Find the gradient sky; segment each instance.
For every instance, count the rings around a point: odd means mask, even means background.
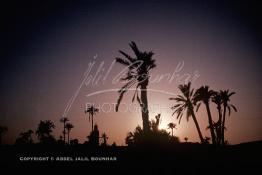
[[[261,30],[261,4],[242,1],[181,1],[174,2],[170,1],[59,1],[52,2],[31,1],[21,2],[3,5],[1,11],[2,24],[1,35],[1,94],[0,107],[1,111],[0,124],[8,127],[8,132],[4,138],[4,143],[13,143],[20,132],[30,129],[35,130],[40,120],[53,120],[56,126],[54,134],[57,138],[61,135],[62,125],[58,119],[63,115],[69,100],[74,95],[84,78],[84,74],[90,63],[95,62],[90,74],[94,76],[100,64],[104,61],[104,70],[98,74],[103,76],[116,56],[120,56],[117,50],[121,49],[131,54],[128,42],[135,41],[141,50],[152,50],[158,67],[151,72],[152,78],[169,73],[173,73],[178,64],[183,62],[184,66],[179,75],[193,75],[197,72],[200,76],[193,84],[194,88],[207,84],[214,90],[229,89],[237,93],[232,98],[232,103],[238,108],[238,112],[231,115],[227,120],[227,127],[226,138],[233,144],[262,139],[261,113],[260,108],[262,102],[261,83]],[[124,67],[115,64],[106,80],[95,85],[83,85],[76,97],[67,115],[71,122],[76,127],[72,129],[72,138],[77,138],[82,142],[86,140],[91,128],[88,118],[84,113],[86,103],[102,104],[107,103],[115,103],[119,95],[116,91],[97,94],[89,97],[85,95],[102,90],[117,89],[121,87],[121,83],[112,84],[112,80]],[[136,126],[142,124],[140,111],[122,112],[112,112],[101,112],[94,118],[101,132],[106,132],[109,137],[109,143],[115,142],[120,145],[125,145],[124,139],[128,131],[133,131]],[[176,118],[171,116],[169,93],[178,94],[178,82],[174,81],[170,84],[166,78],[158,83],[151,83],[148,88],[167,92],[163,93],[148,91],[148,100],[151,105],[160,104],[165,110],[150,111],[150,119],[161,111],[162,117],[161,128],[166,129],[169,122],[177,122]],[[182,119],[181,123],[177,128],[174,133],[182,139],[187,136],[190,141],[198,141],[198,136],[193,122]],[[207,117],[203,106],[197,116],[204,136],[209,136],[209,132],[205,130],[207,123]],[[123,99],[123,103],[130,104],[133,92],[129,92]],[[212,113],[215,120],[217,116],[216,109],[212,106]]]

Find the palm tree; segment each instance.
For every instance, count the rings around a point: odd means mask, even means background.
[[[169,123],[168,126],[169,129],[171,129],[172,136],[173,138],[173,129],[176,129],[176,124],[174,123]]]
[[[55,127],[54,123],[50,120],[43,121],[41,120],[36,131],[36,134],[41,143],[50,142],[48,141],[53,141],[54,139],[52,135],[51,134],[53,130]]]
[[[89,105],[85,111],[85,113],[88,113],[89,115],[89,123],[90,121],[90,117],[91,115],[92,123],[92,133],[94,129],[93,124],[93,116],[100,111],[98,110],[100,109],[95,108],[93,105]]]
[[[186,137],[184,138],[185,142],[188,142],[188,137]]]
[[[222,126],[221,125],[222,129],[222,133],[221,136],[222,144],[225,145],[224,135],[225,127],[226,112],[228,109],[228,114],[230,117],[231,111],[232,108],[236,113],[237,111],[237,110],[235,106],[229,103],[230,101],[230,97],[236,93],[234,92],[229,92],[229,90],[225,90],[220,92],[221,94],[223,107],[223,111]]]
[[[15,144],[31,144],[33,143],[32,134],[34,133],[31,129],[25,132],[21,132],[19,136],[16,140]]]
[[[8,130],[8,128],[6,127],[0,126],[0,145],[2,145],[2,137]]]
[[[147,87],[149,83],[149,71],[154,68],[156,67],[155,61],[152,57],[154,53],[151,51],[149,52],[145,51],[143,52],[139,50],[136,44],[132,41],[129,45],[134,53],[136,57],[132,57],[126,53],[120,50],[119,52],[125,57],[123,58],[116,57],[116,62],[117,62],[125,66],[127,66],[128,70],[126,76],[122,77],[121,81],[126,81],[126,84],[118,91],[119,93],[119,97],[117,101],[116,110],[117,112],[119,107],[119,106],[124,95],[127,91],[129,89],[135,85],[136,89],[134,95],[132,99],[132,103],[136,97],[136,99],[140,105],[142,114],[143,125],[143,129],[145,132],[149,132],[150,130],[149,114],[148,107],[147,91]],[[140,98],[138,92],[140,88]]]
[[[61,123],[63,123],[63,140],[65,145],[65,143],[66,137],[65,139],[66,135],[66,129],[65,125],[66,127],[66,122],[70,121],[69,120],[68,118],[64,117],[63,116],[60,120]]]
[[[198,103],[197,107],[197,111],[200,106],[202,104],[197,102],[201,102],[200,101],[204,103],[207,111],[209,125],[209,129],[211,134],[212,142],[214,144],[216,144],[216,136],[214,131],[213,122],[210,110],[209,103],[209,102],[211,98],[215,93],[215,92],[209,89],[209,86],[203,86],[198,89],[197,89],[195,94],[194,97],[194,102],[195,104]]]
[[[221,126],[222,122],[222,101],[221,92],[215,92],[213,96],[212,97],[212,102],[215,103],[217,108],[219,117],[218,116],[218,120],[215,124],[214,122],[214,128],[216,132],[217,140],[217,144],[219,145],[221,144],[222,128]]]
[[[67,131],[68,137],[68,144],[70,144],[70,138],[69,135],[70,137],[70,132],[71,130],[74,126],[70,123],[66,123],[65,127]]]
[[[183,111],[184,113],[186,110],[186,114],[187,122],[191,116],[194,122],[200,139],[201,143],[204,143],[204,140],[195,114],[194,109],[193,97],[194,93],[194,89],[191,89],[191,83],[189,82],[188,84],[180,85],[178,87],[182,93],[182,95],[178,95],[177,97],[173,98],[168,98],[171,100],[175,100],[178,104],[175,105],[170,108],[173,110],[175,110],[173,114],[177,113],[177,119],[179,119],[179,125],[183,115]]]

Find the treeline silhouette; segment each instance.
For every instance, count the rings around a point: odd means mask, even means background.
[[[22,132],[19,135],[15,142],[15,145],[30,145],[34,144],[51,145],[72,145],[74,146],[79,144],[79,140],[77,139],[70,138],[70,134],[71,130],[75,127],[70,123],[69,124],[69,119],[65,117],[60,118],[60,122],[62,122],[64,127],[62,132],[63,136],[61,134],[59,138],[60,139],[56,139],[54,135],[52,134],[55,127],[54,123],[50,120],[40,121],[35,132],[33,130],[29,129],[28,131]],[[95,125],[94,126],[93,130],[89,133],[91,134],[87,136],[88,140],[83,143],[85,145],[94,147],[103,146],[110,146],[107,144],[108,136],[104,132],[100,137],[98,127],[99,126]],[[33,135],[35,134],[38,140],[38,142],[33,141]],[[113,145],[116,146],[115,142]]]

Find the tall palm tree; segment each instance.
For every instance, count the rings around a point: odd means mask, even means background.
[[[209,89],[209,86],[203,86],[198,89],[197,89],[195,94],[194,97],[194,104],[198,103],[198,106],[197,104],[197,109],[198,109],[201,103],[199,103],[198,102],[203,102],[206,108],[207,112],[209,125],[209,129],[211,134],[212,142],[214,144],[216,144],[216,136],[214,131],[213,122],[209,105],[209,102],[211,98],[215,93],[214,91]]]
[[[92,129],[92,133],[94,129],[93,122],[93,116],[100,111],[98,110],[100,109],[95,108],[93,105],[89,105],[85,111],[85,113],[88,113],[89,115],[89,121],[90,123],[90,118],[91,116]]]
[[[41,120],[36,131],[36,134],[39,140],[43,143],[47,141],[47,142],[55,139],[53,137],[51,134],[53,130],[55,127],[54,123],[50,120],[43,121]]]
[[[237,111],[237,110],[235,106],[229,103],[230,101],[230,97],[236,93],[234,92],[229,92],[229,90],[225,90],[220,92],[221,94],[223,107],[223,111],[222,126],[221,125],[222,129],[222,133],[221,138],[222,136],[221,140],[222,138],[222,144],[225,145],[224,133],[225,129],[226,111],[228,110],[228,114],[230,117],[231,111],[232,108],[236,113]]]
[[[171,122],[171,123],[168,124],[168,128],[171,129],[172,136],[173,138],[173,129],[177,128],[176,127],[176,124]]]
[[[215,103],[217,108],[219,117],[218,116],[218,120],[214,125],[215,130],[216,128],[217,144],[219,145],[221,144],[222,128],[222,101],[221,92],[215,92],[213,96],[212,97],[212,102]]]
[[[64,117],[63,116],[60,120],[61,123],[63,123],[63,139],[65,145],[66,135],[66,122],[70,121],[69,120],[68,118]]]
[[[175,110],[173,114],[177,113],[177,119],[179,119],[179,125],[183,115],[183,111],[184,113],[186,110],[186,114],[187,122],[191,116],[194,122],[200,139],[201,143],[204,143],[204,140],[195,114],[194,109],[193,97],[194,93],[194,89],[191,89],[191,83],[189,82],[188,84],[180,85],[178,87],[182,93],[182,95],[178,95],[177,97],[173,98],[169,98],[170,100],[174,100],[178,103],[170,108],[173,110]]]
[[[6,127],[0,126],[0,145],[2,145],[2,137],[8,130],[8,128]]]
[[[152,57],[154,53],[151,51],[148,52],[146,51],[143,52],[139,50],[136,44],[132,41],[129,45],[134,53],[136,57],[132,57],[126,53],[120,50],[119,52],[125,57],[123,58],[116,57],[116,62],[117,62],[125,66],[127,66],[128,70],[126,76],[122,77],[121,81],[126,81],[126,84],[118,91],[119,93],[119,97],[117,101],[116,110],[117,112],[119,107],[119,106],[124,95],[127,91],[129,89],[134,86],[136,88],[132,101],[133,102],[135,98],[136,98],[141,108],[143,124],[143,129],[145,132],[149,132],[150,130],[149,114],[148,107],[147,91],[147,87],[149,83],[149,71],[154,68],[156,67],[155,61]],[[138,92],[140,89],[140,98]]]
[[[68,139],[68,144],[70,144],[70,132],[71,130],[74,126],[70,123],[66,123],[65,127],[67,131]]]

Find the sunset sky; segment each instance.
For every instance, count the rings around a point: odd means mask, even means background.
[[[178,85],[188,77],[197,76],[192,87],[197,88],[203,85],[209,85],[211,89],[218,90],[229,89],[236,92],[231,101],[238,109],[238,113],[233,113],[227,120],[227,128],[226,137],[230,143],[234,144],[262,139],[262,113],[260,109],[262,101],[261,82],[261,40],[261,4],[242,1],[155,1],[54,1],[45,2],[32,1],[20,2],[3,5],[1,11],[2,15],[1,44],[1,76],[0,125],[8,127],[8,131],[3,139],[4,143],[13,144],[19,133],[30,129],[35,130],[40,120],[52,120],[56,126],[54,133],[57,139],[62,133],[62,125],[59,121],[62,115],[66,115],[74,126],[71,133],[71,138],[78,138],[82,144],[91,130],[91,124],[84,112],[87,103],[93,103],[104,108],[94,119],[101,133],[105,132],[109,137],[109,144],[115,142],[119,145],[125,145],[125,137],[128,132],[134,130],[137,125],[142,125],[141,112],[134,110],[135,103],[131,103],[133,91],[129,92],[124,98],[119,112],[113,112],[113,104],[117,101],[118,95],[117,90],[124,84],[115,81],[118,74],[122,71],[124,67],[113,63],[115,57],[120,57],[119,49],[133,55],[128,45],[129,41],[135,41],[141,50],[153,51],[157,66],[151,73],[152,82],[149,84],[148,99],[150,106],[160,106],[149,113],[151,119],[160,112],[162,117],[161,128],[166,129],[169,122],[178,123],[170,108],[174,101],[167,100],[174,94],[179,94]],[[174,132],[182,141],[185,136],[192,142],[199,141],[195,126],[191,118],[188,123],[184,117]],[[207,127],[207,118],[204,105],[196,115],[204,135],[210,137]],[[213,119],[217,121],[217,112],[215,106],[211,104]],[[170,77],[179,66],[180,70],[175,75],[181,79],[174,78],[171,82]],[[67,106],[71,98],[75,97],[70,108]],[[126,105],[131,105],[132,110],[125,111]],[[92,63],[92,68],[87,76],[86,72]],[[88,80],[83,83],[86,75]]]

